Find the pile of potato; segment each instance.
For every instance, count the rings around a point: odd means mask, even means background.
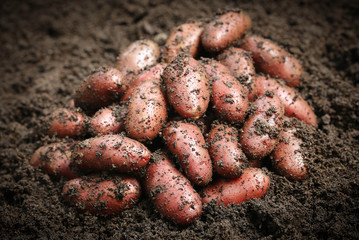
[[[151,199],[154,205],[163,216],[177,224],[186,225],[194,222],[201,214],[202,204],[214,201],[219,204],[237,204],[253,198],[261,198],[270,187],[270,177],[261,167],[263,158],[270,157],[273,170],[291,180],[303,180],[309,175],[302,149],[302,140],[297,136],[292,117],[317,127],[316,115],[294,88],[300,84],[303,70],[299,62],[281,47],[267,39],[247,33],[251,26],[251,18],[241,10],[231,10],[220,13],[207,23],[198,21],[182,24],[174,29],[162,49],[155,42],[146,39],[134,42],[120,54],[114,67],[101,68],[86,78],[78,88],[74,97],[67,107],[56,110],[48,119],[47,134],[66,140],[41,147],[35,152],[30,162],[35,167],[39,167],[54,177],[62,177],[70,179],[65,185],[62,193],[64,201],[74,206],[79,210],[101,215],[115,215],[137,203],[143,195]]]

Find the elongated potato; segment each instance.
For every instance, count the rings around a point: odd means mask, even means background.
[[[181,53],[185,53],[189,54],[193,57],[196,57],[200,47],[201,38],[202,30],[203,32],[202,22],[195,22],[193,23],[186,23],[179,26],[173,29],[171,33],[166,42],[165,46],[163,47],[162,60],[168,63],[172,61]]]
[[[61,138],[70,137],[78,137],[84,134],[84,122],[85,116],[81,111],[70,109],[64,108],[60,108],[56,110],[49,116],[48,121],[47,135],[55,135]]]
[[[76,143],[55,143],[43,146],[36,150],[31,159],[30,164],[35,167],[39,167],[45,171],[48,174],[53,177],[64,177],[70,179],[78,177],[79,175],[73,165],[71,158],[71,151]]]
[[[212,96],[211,100],[214,110],[219,117],[228,121],[233,122],[241,122],[244,118],[249,105],[246,92],[242,86],[231,74],[226,72],[226,67],[223,65],[213,60],[213,61],[204,62],[203,64],[211,82],[212,90]]]
[[[243,36],[245,32],[251,27],[251,21],[248,15],[247,15],[242,11],[228,11],[216,16],[213,20],[206,25],[204,29],[201,37],[201,41],[203,46],[207,51],[214,52],[218,52],[226,48],[232,44],[237,39]]]
[[[64,201],[75,207],[80,211],[83,211],[98,215],[118,215],[124,210],[132,207],[139,201],[141,194],[141,188],[139,183],[136,179],[129,177],[124,177],[116,176],[103,178],[96,176],[88,176],[85,177],[73,179],[67,182],[63,187],[62,194]]]
[[[199,128],[193,124],[187,123],[177,122],[173,122],[163,129],[163,136],[166,142],[168,148],[179,160],[180,164],[189,180],[193,183],[198,186],[203,186],[207,184],[211,181],[212,175],[212,163],[208,152],[205,147],[205,141],[203,136]]]
[[[256,68],[261,72],[268,74],[272,77],[277,77],[283,79],[289,87],[295,87],[299,85],[303,74],[303,70],[301,64],[294,57],[281,47],[269,40],[258,36],[252,35],[247,35],[243,40],[240,46],[247,51],[251,52]]]
[[[144,185],[147,193],[158,211],[168,219],[180,225],[187,225],[192,223],[199,218],[202,210],[202,205],[200,197],[196,191],[195,191],[186,177],[185,177],[176,169],[171,161],[163,151],[158,151],[153,154],[153,157],[148,166]]]
[[[304,99],[292,88],[285,85],[281,84],[277,81],[275,79],[269,78],[262,76],[257,76],[255,82],[256,87],[258,96],[265,94],[266,91],[273,91],[281,100],[284,103],[286,116],[293,117],[304,121],[308,124],[317,127],[317,119],[315,114],[312,109]]]
[[[147,81],[137,87],[133,92],[128,107],[128,113],[126,119],[125,127],[126,131],[130,137],[135,139],[141,142],[146,142],[154,139],[158,134],[161,130],[167,119],[167,107],[166,100],[161,88],[160,84],[156,81]]]
[[[136,171],[146,166],[150,158],[151,153],[144,145],[137,141],[121,135],[105,135],[84,140],[76,146],[72,154],[72,158],[77,166],[84,171],[89,170],[116,170],[122,172],[129,172]]]
[[[270,186],[270,178],[263,170],[255,168],[245,168],[242,174],[239,178],[228,180],[224,179],[220,179],[211,185],[207,187],[201,192],[202,202],[207,203],[214,201],[218,204],[222,204],[227,205],[232,203],[237,204],[241,203],[254,198],[261,198],[268,190]]]
[[[169,101],[173,107],[182,117],[189,118],[198,118],[204,114],[207,109],[210,99],[210,95],[209,82],[204,69],[198,61],[189,56],[178,55],[172,62],[168,64],[164,71],[163,76],[167,91],[167,96]]]
[[[125,119],[120,117],[117,117],[115,112],[114,111],[115,107],[106,107],[108,108],[103,108],[96,112],[96,113],[91,119],[89,123],[90,127],[89,126],[89,131],[94,135],[106,135],[112,133],[118,133],[123,129],[124,125]],[[126,110],[124,106],[118,106],[117,109],[122,108],[124,112]]]
[[[209,145],[209,151],[211,158],[213,162],[214,170],[220,175],[226,178],[238,178],[242,174],[242,170],[246,167],[247,160],[242,150],[239,146],[238,138],[238,134],[237,130],[233,127],[226,125],[220,124],[213,128],[209,133],[207,141]]]

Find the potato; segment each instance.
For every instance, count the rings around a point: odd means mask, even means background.
[[[304,121],[308,124],[317,127],[317,119],[315,114],[312,109],[304,99],[292,88],[285,85],[281,84],[277,81],[275,79],[269,78],[262,76],[257,76],[255,82],[256,87],[258,96],[263,95],[267,91],[273,91],[281,100],[284,104],[285,108],[285,115],[290,117],[294,117],[300,120]]]
[[[163,47],[162,60],[168,63],[172,61],[176,58],[179,53],[183,52],[188,54],[195,58],[197,56],[200,46],[200,42],[202,31],[203,31],[202,22],[196,22],[192,23],[186,23],[179,26],[173,29],[171,33],[166,42],[165,46]]]
[[[151,66],[157,63],[159,59],[160,55],[160,49],[158,45],[154,41],[147,39],[139,40],[132,43],[118,56],[115,66],[125,77],[125,85],[128,86],[129,84],[136,75],[146,68]]]
[[[37,149],[33,155],[29,163],[35,167],[39,167],[45,171],[49,175],[53,177],[64,177],[70,179],[78,177],[77,171],[74,167],[71,158],[71,151],[76,143],[54,143],[47,145],[43,146]]]
[[[153,154],[153,157],[148,166],[144,185],[148,195],[154,204],[157,210],[168,219],[179,225],[187,225],[192,223],[198,219],[202,210],[202,205],[200,197],[196,191],[195,191],[186,177],[185,177],[176,169],[171,161],[163,151],[158,151]]]
[[[71,137],[78,137],[84,134],[85,130],[84,125],[84,121],[85,117],[83,113],[77,110],[70,109],[64,108],[59,108],[52,113],[49,117],[47,121],[48,126],[47,129],[47,135],[55,135],[60,138]]]
[[[126,131],[130,137],[137,140],[141,142],[147,142],[154,139],[159,133],[166,122],[167,118],[167,105],[166,100],[161,88],[160,84],[156,81],[149,81],[145,82],[134,90],[131,96],[131,99],[128,106],[128,113],[126,119],[125,127]]]
[[[209,82],[204,69],[198,61],[189,56],[179,55],[172,62],[168,64],[163,73],[163,77],[166,87],[168,100],[176,111],[183,117],[188,118],[198,118],[204,114],[207,109],[210,99],[210,95]]]
[[[247,35],[243,40],[240,47],[251,53],[256,67],[259,71],[269,75],[272,77],[282,78],[289,87],[295,87],[299,85],[301,81],[301,78],[304,72],[300,63],[294,57],[281,47],[269,40],[258,36],[252,35]]]
[[[249,17],[242,11],[228,11],[219,15],[218,15],[210,22],[205,26],[201,37],[201,41],[203,46],[207,51],[212,52],[218,52],[226,48],[232,44],[237,39],[243,36],[246,30],[250,29],[251,25],[251,21]]]
[[[223,124],[219,124],[212,129],[209,134],[207,140],[209,147],[209,151],[211,158],[213,162],[214,170],[220,175],[226,178],[237,178],[241,175],[243,170],[247,163],[247,159],[242,150],[239,146],[238,138],[238,134],[237,130],[233,127]]]
[[[272,160],[272,164],[276,172],[282,175],[291,180],[297,181],[306,179],[308,176],[308,171],[305,159],[301,145],[302,145],[302,140],[296,136],[296,130],[294,126],[289,126],[284,129],[282,133],[278,144],[275,150],[271,153]]]
[[[100,108],[108,105],[119,98],[124,92],[127,88],[124,82],[124,76],[117,69],[113,68],[103,68],[97,70],[92,74],[86,78],[84,82],[80,85],[76,92],[75,99],[75,105],[82,108],[84,110],[89,113],[92,113],[96,111]]]
[[[226,72],[226,67],[219,63],[213,60],[208,62],[203,63],[208,76],[211,82],[212,90],[212,97],[211,99],[214,110],[219,117],[226,120],[230,122],[241,122],[244,118],[249,105],[246,92],[242,86],[231,74]]]
[[[276,146],[281,132],[282,122],[282,117],[284,112],[283,105],[278,97],[274,95],[265,95],[258,99],[253,103],[255,111],[247,120],[244,125],[240,134],[240,141],[243,150],[247,157],[251,160],[256,160],[261,159],[271,153]]]
[[[112,133],[120,133],[124,126],[125,118],[123,117],[117,117],[115,112],[114,111],[115,107],[106,107],[108,108],[103,108],[96,112],[96,113],[91,119],[89,123],[90,127],[89,126],[90,132],[94,135],[106,135]],[[119,110],[126,111],[125,107],[123,106],[118,106],[117,109]]]
[[[255,168],[245,168],[242,174],[239,178],[228,180],[224,179],[220,179],[211,185],[207,187],[201,192],[202,202],[207,203],[214,201],[218,204],[224,204],[225,206],[229,204],[238,204],[254,198],[261,198],[268,190],[270,186],[270,178],[263,170]]]
[[[62,191],[62,196],[65,202],[75,207],[80,211],[88,212],[92,214],[101,215],[118,215],[126,209],[130,208],[136,204],[139,200],[141,195],[141,188],[139,182],[135,179],[130,177],[110,176],[104,177],[106,178],[95,176],[87,176],[80,178],[72,179],[65,184]]]
[[[122,172],[129,172],[136,171],[146,166],[150,158],[151,153],[144,145],[137,141],[121,135],[105,135],[84,140],[76,146],[72,155],[72,159],[74,159],[74,163],[82,170],[86,171],[97,170],[116,170]]]
[[[228,67],[232,75],[246,88],[249,100],[252,101],[254,97],[254,93],[256,92],[255,87],[253,84],[255,73],[255,69],[249,52],[244,51],[244,50],[239,48],[231,47],[222,52],[218,57],[218,60],[224,65]]]
[[[164,68],[168,65],[164,63],[158,63],[153,66],[147,69],[146,69],[137,75],[131,82],[127,90],[120,100],[123,102],[127,102],[130,98],[133,92],[138,86],[147,81],[155,81],[162,82],[161,78]]]
[[[199,128],[194,125],[189,123],[175,122],[171,122],[168,126],[164,128],[163,132],[163,136],[166,142],[168,148],[178,159],[180,164],[189,180],[193,183],[198,186],[203,186],[207,184],[211,181],[212,175],[212,163],[208,152],[205,146],[205,141],[203,136]]]

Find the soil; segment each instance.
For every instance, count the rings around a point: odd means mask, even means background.
[[[359,18],[359,1],[346,0],[338,1],[281,0],[271,1],[208,1],[194,0],[172,1],[161,0],[87,1],[20,1],[2,0],[0,6],[0,71],[1,75],[0,108],[0,239],[274,239],[359,239],[359,143]],[[210,18],[223,9],[239,7],[247,11],[253,20],[252,32],[276,41],[301,60],[307,74],[298,90],[314,109],[319,121],[318,130],[303,126],[302,133],[306,138],[309,169],[309,178],[301,182],[291,182],[276,174],[271,174],[272,183],[269,192],[262,198],[227,207],[211,204],[205,205],[200,219],[188,227],[179,227],[162,218],[147,199],[143,199],[137,206],[114,217],[100,217],[78,212],[64,203],[60,194],[66,179],[53,179],[41,171],[30,166],[28,160],[39,146],[58,140],[46,136],[42,130],[44,118],[57,107],[65,105],[71,98],[76,88],[87,75],[99,67],[112,65],[117,55],[132,41],[143,38],[153,39],[162,44],[167,35],[173,27],[190,20]]]

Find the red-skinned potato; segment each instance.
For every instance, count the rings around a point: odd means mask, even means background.
[[[163,47],[162,60],[168,63],[172,61],[176,58],[178,54],[183,52],[189,54],[195,58],[197,55],[200,47],[200,43],[201,35],[203,30],[202,26],[202,22],[195,22],[193,23],[186,23],[179,26],[173,29],[171,33],[166,42],[165,46]]]
[[[152,159],[149,164],[147,170],[145,182],[145,188],[150,198],[158,211],[168,219],[179,225],[187,225],[192,223],[199,218],[202,210],[202,205],[200,197],[196,191],[195,191],[186,177],[184,176],[176,169],[171,161],[163,151],[158,151],[153,154]]]
[[[71,151],[76,143],[55,143],[43,146],[37,149],[30,160],[30,164],[35,167],[39,167],[42,169],[48,174],[53,177],[64,177],[70,179],[78,177],[78,174],[72,163],[71,156]]]
[[[115,111],[124,111],[125,113],[126,109],[125,106],[119,106],[115,107],[111,107],[103,108],[96,112],[94,116],[91,119],[89,123],[90,127],[89,128],[90,132],[94,135],[105,135],[113,133],[119,133],[123,129],[125,120],[124,116],[119,116],[118,117]]]
[[[251,21],[248,15],[247,15],[242,11],[228,11],[219,15],[218,15],[210,22],[205,26],[201,37],[201,41],[203,46],[207,51],[214,52],[218,52],[226,48],[230,45],[235,42],[236,39],[242,37],[246,30],[250,29],[251,25]]]
[[[272,165],[277,173],[291,180],[298,181],[306,179],[308,176],[308,171],[305,159],[301,145],[303,140],[296,136],[296,130],[294,126],[289,125],[284,128],[281,135],[277,146],[275,150],[271,153],[272,161]],[[287,125],[291,121],[287,118]]]
[[[118,56],[115,66],[125,77],[125,85],[128,86],[132,80],[134,76],[135,76],[147,67],[151,66],[157,63],[159,59],[160,55],[160,49],[158,44],[151,40],[147,39],[139,40],[132,43]]]
[[[142,84],[147,81],[157,81],[161,84],[162,80],[161,78],[164,68],[168,65],[164,63],[158,63],[153,66],[147,69],[146,69],[137,75],[131,82],[127,90],[121,99],[122,102],[126,102],[131,99],[130,98],[133,92],[136,88]]]
[[[67,182],[63,187],[62,194],[64,201],[75,207],[80,211],[88,212],[92,214],[101,215],[118,215],[124,210],[132,207],[139,201],[141,194],[141,188],[139,183],[136,179],[129,177],[123,177],[117,176],[109,177],[87,176],[85,177],[73,179]]]
[[[271,153],[276,146],[281,131],[282,123],[282,119],[284,112],[283,104],[278,97],[272,94],[273,95],[265,95],[255,101],[252,108],[256,111],[247,119],[244,125],[240,134],[240,142],[243,150],[247,157],[251,160],[256,160],[261,159]]]
[[[214,170],[220,175],[226,178],[238,178],[242,174],[242,170],[245,168],[247,160],[243,152],[239,146],[238,138],[238,134],[237,130],[233,127],[223,124],[219,124],[213,128],[210,132],[208,136],[207,141],[209,145],[209,151],[211,158],[213,162]]]
[[[214,201],[218,204],[224,204],[225,206],[232,203],[237,204],[241,203],[254,198],[260,198],[268,191],[270,184],[270,178],[263,170],[255,168],[245,168],[243,174],[238,178],[229,180],[225,179],[220,179],[211,185],[207,187],[201,192],[202,202],[207,203]]]
[[[204,147],[206,143],[202,134],[199,128],[193,124],[180,122],[171,122],[168,126],[164,128],[163,132],[163,136],[166,142],[168,148],[178,159],[180,164],[189,180],[193,183],[198,186],[203,186],[207,184],[211,181],[212,175],[212,163],[207,149]]]
[[[247,97],[246,90],[242,86],[231,74],[227,72],[225,66],[213,60],[202,63],[203,64],[211,82],[212,90],[212,95],[211,100],[214,110],[219,117],[226,120],[230,122],[241,122],[244,118],[249,105]]]
[[[179,55],[172,62],[168,64],[163,73],[163,77],[166,87],[168,100],[173,107],[182,117],[189,118],[198,118],[206,112],[210,99],[210,92],[208,79],[204,69],[200,63],[190,56],[183,55]]]
[[[283,79],[289,87],[295,87],[299,85],[303,74],[303,70],[301,64],[294,57],[281,47],[269,40],[258,36],[252,35],[247,35],[243,40],[240,46],[247,51],[251,52],[256,68],[261,72],[268,74],[272,77],[277,77]]]
[[[49,117],[48,122],[49,125],[47,129],[47,135],[55,135],[60,138],[71,137],[78,137],[84,134],[84,121],[85,117],[83,113],[77,110],[64,108],[59,108],[52,113]]]
[[[269,78],[262,76],[257,76],[255,82],[256,87],[258,96],[265,94],[266,91],[273,91],[281,100],[284,103],[286,116],[293,117],[304,121],[308,124],[317,127],[317,119],[315,114],[312,109],[304,99],[292,88],[280,83],[276,79]]]
[[[105,135],[84,140],[76,146],[72,154],[72,158],[74,162],[81,170],[86,171],[95,170],[99,171],[106,170],[116,170],[122,172],[129,172],[136,171],[146,166],[150,158],[151,153],[144,145],[137,141],[121,135]]]
[[[165,97],[162,91],[161,86],[157,81],[149,81],[145,82],[134,90],[131,96],[131,99],[128,106],[128,113],[126,119],[125,127],[126,131],[130,137],[137,140],[141,142],[146,142],[154,139],[158,134],[161,130],[167,119],[167,105]]]

